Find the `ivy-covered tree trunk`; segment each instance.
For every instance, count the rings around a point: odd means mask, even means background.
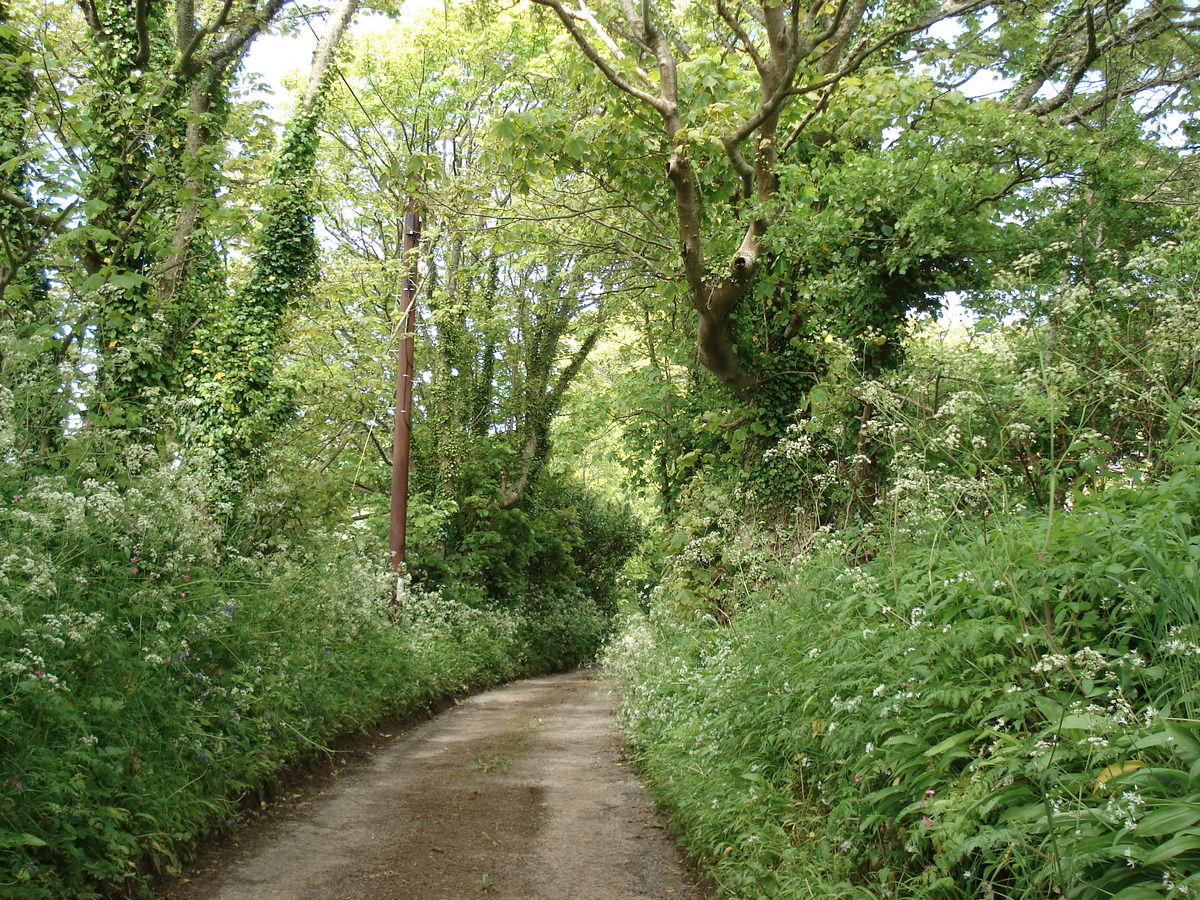
[[[8,0],[0,0],[0,157],[10,162],[0,168],[0,194],[9,200],[0,204],[0,384],[13,392],[9,398],[0,398],[12,413],[20,448],[46,456],[61,436],[60,418],[64,415],[63,402],[56,396],[59,386],[57,374],[73,336],[60,333],[47,324],[53,321],[47,278],[40,264],[45,243],[61,226],[61,219],[30,217],[33,207],[24,160],[27,144],[26,112],[33,94],[33,81],[25,62],[28,47],[10,23]]]
[[[336,50],[358,5],[358,0],[342,0],[330,15],[326,32],[316,50],[306,92],[293,114],[272,169],[259,245],[247,283],[203,327],[197,339],[205,361],[199,374],[191,377],[193,414],[185,435],[190,446],[211,450],[217,471],[233,481],[225,489],[237,493],[240,484],[256,476],[261,469],[263,448],[293,413],[292,397],[275,376],[286,314],[293,304],[306,296],[318,272],[318,249],[314,231],[315,206],[312,193],[322,105],[331,78]]]
[[[84,285],[95,305],[93,330],[99,362],[95,394],[89,404],[88,419],[95,424],[134,428],[150,423],[155,402],[171,388],[167,370],[162,364],[165,324],[155,301],[155,268],[162,251],[164,215],[174,199],[170,195],[170,141],[179,139],[173,98],[178,89],[153,74],[170,70],[172,61],[164,30],[168,20],[163,0],[111,0],[83,5],[93,43],[94,97],[85,120],[85,137],[92,162],[86,192],[89,224],[84,263],[91,276]]]
[[[455,476],[462,466],[462,455],[475,441],[488,438],[499,408],[507,412],[508,423],[502,438],[508,446],[510,460],[501,476],[497,508],[510,509],[521,503],[535,484],[551,449],[550,430],[566,394],[600,337],[602,322],[591,328],[574,348],[567,336],[580,315],[580,288],[557,275],[557,263],[538,268],[536,273],[508,273],[519,282],[516,289],[521,298],[515,316],[501,325],[470,319],[468,309],[494,313],[503,302],[500,289],[500,264],[496,255],[474,270],[464,265],[462,236],[453,236],[445,254],[439,277],[426,277],[425,290],[437,339],[430,341],[434,355],[432,381],[425,393],[425,415],[433,445],[423,452],[438,474],[436,480],[447,497],[455,496]],[[505,397],[496,397],[498,343],[503,333],[512,340],[506,356]],[[435,258],[427,261],[431,274],[437,271]]]
[[[545,266],[549,275],[540,280],[536,288],[537,295],[528,321],[522,328],[523,372],[520,401],[516,409],[516,426],[513,437],[518,449],[516,459],[501,486],[500,509],[509,509],[520,504],[536,481],[551,450],[550,430],[554,417],[559,414],[566,391],[577,376],[600,337],[602,322],[589,332],[573,352],[567,351],[565,366],[559,363],[565,332],[577,316],[581,302],[576,293],[582,289],[560,276],[558,259]]]
[[[55,272],[70,303],[70,339],[86,348],[83,416],[90,426],[117,437],[136,433],[139,439],[163,439],[191,362],[192,333],[223,289],[224,273],[214,236],[205,224],[215,207],[220,181],[217,167],[224,154],[226,95],[234,70],[255,38],[290,0],[229,0],[212,9],[198,8],[192,0],[79,0],[83,81],[55,71],[53,54],[64,48],[43,46],[48,67],[28,104],[42,129],[55,133],[61,156],[72,168],[64,178],[61,167],[45,166],[38,198],[9,189],[0,193],[6,216],[16,209],[37,226],[55,231]]]

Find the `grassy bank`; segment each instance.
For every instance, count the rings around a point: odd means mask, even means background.
[[[357,550],[355,533],[307,533],[302,544],[282,543],[238,554],[230,549],[230,535],[210,518],[206,480],[179,469],[124,462],[120,481],[104,475],[71,478],[0,466],[5,499],[0,515],[0,897],[27,900],[97,897],[115,889],[134,896],[148,872],[176,869],[203,836],[237,824],[246,800],[285,768],[323,748],[333,737],[365,728],[382,717],[405,714],[450,694],[576,663],[594,653],[608,629],[606,618],[581,599],[543,598],[502,608],[458,601],[450,588],[431,594],[409,588],[399,606],[389,602],[387,577]]]
[[[631,617],[609,660],[625,690],[624,723],[640,762],[692,851],[728,897],[1079,898],[1083,900],[1183,897],[1200,889],[1200,533],[1200,473],[1190,467],[1161,483],[1076,496],[1066,511],[993,516],[986,525],[917,526],[872,536],[825,533],[794,559],[778,551],[778,536],[750,529],[698,537],[675,556],[648,613]],[[720,608],[682,607],[672,593],[703,554],[706,574],[720,567],[726,596]]]

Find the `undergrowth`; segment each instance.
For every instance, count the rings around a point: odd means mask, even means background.
[[[722,551],[742,574],[742,608],[687,615],[661,595],[648,614],[633,614],[608,659],[626,695],[622,721],[643,766],[692,851],[728,897],[1076,898],[1090,900],[1186,896],[1200,888],[1200,532],[1200,470],[1188,465],[1160,483],[1075,496],[1068,510],[993,516],[988,526],[877,534],[871,541],[823,532],[807,552],[790,557],[744,535]]]
[[[45,900],[138,894],[149,873],[178,870],[203,836],[236,825],[247,803],[286,767],[323,751],[332,738],[423,707],[436,699],[528,674],[568,667],[590,658],[607,634],[608,618],[580,598],[539,598],[494,608],[476,596],[456,598],[451,588],[428,593],[407,585],[393,605],[387,574],[356,548],[357,534],[313,532],[246,551],[214,516],[209,479],[184,465],[161,465],[151,450],[125,447],[117,460],[83,454],[77,464],[38,472],[0,435],[0,782],[0,899]]]

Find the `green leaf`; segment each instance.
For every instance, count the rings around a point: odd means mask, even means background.
[[[1144,885],[1134,885],[1122,890],[1110,898],[1110,900],[1160,900],[1164,895],[1158,889]]]
[[[109,284],[120,289],[130,289],[141,285],[147,282],[145,278],[134,273],[126,273],[122,274],[114,274],[108,280]]]
[[[1172,721],[1165,723],[1165,730],[1175,745],[1176,752],[1183,761],[1190,765],[1200,760],[1200,743],[1195,734],[1197,723],[1192,722]]]
[[[1152,837],[1178,833],[1200,821],[1200,804],[1171,803],[1145,816],[1137,825],[1136,832],[1139,836]]]
[[[962,744],[967,743],[974,739],[976,733],[972,731],[968,732],[962,732],[944,740],[927,750],[923,755],[928,758],[942,754]]]
[[[1059,727],[1061,731],[1074,730],[1094,730],[1099,723],[1099,717],[1093,715],[1077,714],[1064,717]]]
[[[1138,740],[1131,745],[1131,749],[1143,749],[1148,747],[1157,746],[1170,742],[1170,737],[1168,733],[1163,731],[1157,731]]]
[[[28,833],[15,834],[11,832],[7,834],[0,834],[0,846],[7,847],[27,846],[34,847],[43,847],[48,846],[47,842],[36,836]]]
[[[1153,865],[1172,858],[1188,851],[1200,849],[1200,833],[1190,831],[1184,834],[1179,835],[1159,846],[1144,858],[1144,865]]]

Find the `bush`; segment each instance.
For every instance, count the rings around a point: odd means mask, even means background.
[[[0,435],[0,718],[0,898],[59,900],[99,896],[107,885],[135,886],[151,870],[177,870],[201,836],[236,823],[246,800],[288,767],[339,735],[365,728],[382,717],[413,711],[444,696],[577,661],[593,653],[605,626],[596,614],[568,601],[538,600],[544,618],[457,601],[453,587],[437,592],[402,591],[399,607],[391,605],[389,576],[355,548],[355,533],[294,532],[242,554],[211,511],[209,479],[188,465],[162,464],[150,448],[127,447],[100,457],[86,434],[67,441],[67,459],[43,460],[37,467]]]
[[[643,529],[628,506],[609,504],[570,479],[546,475],[522,505],[504,510],[495,508],[495,495],[479,496],[464,504],[448,504],[438,510],[420,502],[419,522],[426,523],[427,532],[419,535],[411,567],[417,582],[428,585],[477,585],[481,596],[504,604],[520,605],[525,595],[581,593],[609,617],[616,611],[615,585],[625,563],[642,539]]]
[[[877,538],[864,563],[863,542],[825,533],[795,559],[771,553],[767,539],[758,541],[753,565],[772,574],[773,591],[762,591],[728,618],[704,609],[682,622],[673,601],[662,592],[649,616],[633,616],[609,656],[626,697],[622,718],[642,763],[691,848],[728,896],[739,897],[837,896],[1074,898],[1182,896],[1200,884],[1200,593],[1199,471],[1188,465],[1160,483],[1075,496],[1070,510],[994,517],[986,530],[940,528],[920,537],[908,530]]]

